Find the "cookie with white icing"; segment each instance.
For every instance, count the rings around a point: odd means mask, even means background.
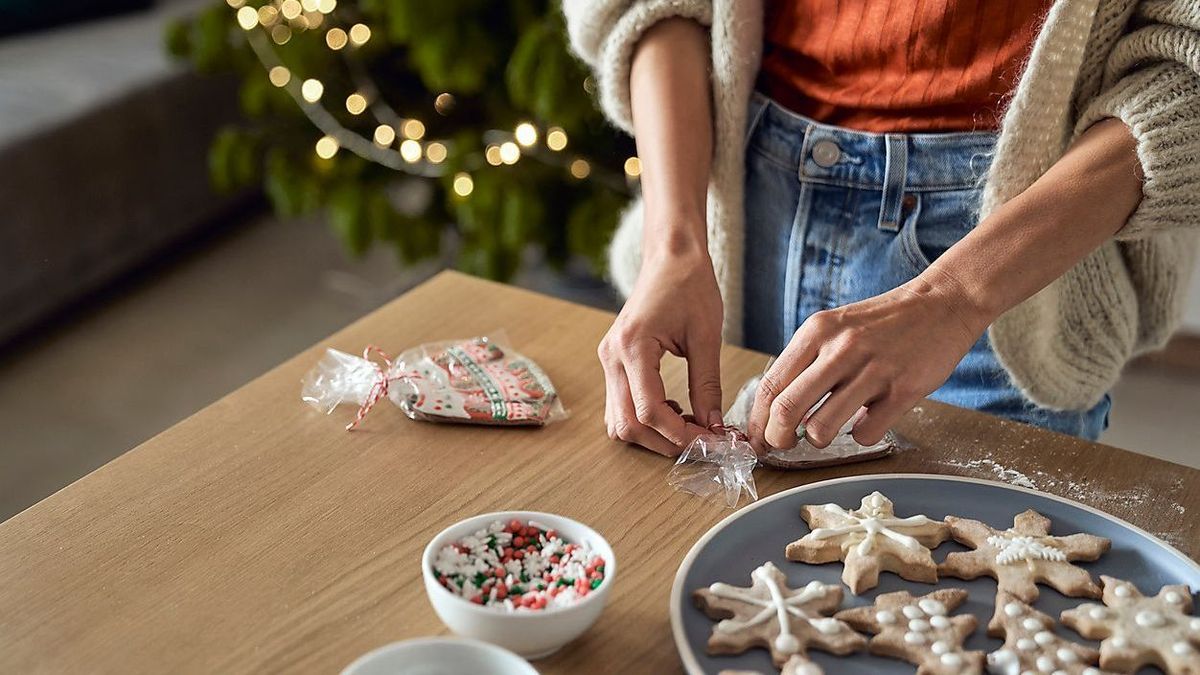
[[[950,616],[951,612],[965,602],[968,594],[964,589],[944,588],[916,598],[906,591],[878,595],[873,605],[844,610],[834,615],[856,629],[875,634],[868,643],[870,653],[906,661],[918,666],[917,675],[969,675],[982,673],[984,654],[979,651],[964,651],[962,644],[977,626],[977,619],[969,614]]]
[[[1155,665],[1170,675],[1200,675],[1200,617],[1191,616],[1193,602],[1190,590],[1186,585],[1171,585],[1163,587],[1156,596],[1146,597],[1132,583],[1101,575],[1103,585],[1102,604],[1088,603],[1062,613],[1060,620],[1086,638],[1101,640],[1099,661],[1102,668],[1124,672],[1133,672],[1146,665]]]
[[[1087,571],[1074,565],[1073,561],[1094,561],[1110,549],[1110,540],[1088,534],[1074,534],[1067,536],[1049,535],[1050,519],[1032,510],[1028,510],[1014,517],[1014,526],[1007,530],[998,530],[978,521],[950,516],[945,520],[955,541],[973,547],[972,551],[951,553],[939,567],[939,574],[964,579],[991,576],[997,580],[999,591],[1007,592],[1023,602],[1033,603],[1039,595],[1037,583],[1045,583],[1066,596],[1099,598],[1100,590]]]
[[[1103,675],[1097,667],[1099,652],[1061,637],[1054,632],[1055,620],[1005,592],[1001,592],[996,597],[995,612],[988,626],[988,635],[1004,639],[1004,646],[987,655],[988,671],[994,675],[1020,675],[1024,673],[1053,673],[1057,675]]]
[[[709,654],[737,654],[753,647],[764,647],[770,650],[775,666],[783,666],[786,662],[797,674],[820,675],[821,669],[807,658],[807,649],[814,648],[838,655],[845,655],[861,649],[867,640],[841,621],[829,616],[842,602],[841,587],[814,581],[799,589],[790,589],[784,574],[770,561],[751,572],[752,585],[746,589],[719,582],[693,592],[694,603],[710,618],[723,619],[714,626],[707,646]]]
[[[836,504],[804,505],[800,513],[813,531],[786,546],[786,557],[790,560],[814,564],[844,561],[843,582],[856,595],[877,586],[880,572],[891,571],[908,580],[932,583],[937,581],[937,567],[930,552],[949,537],[949,532],[945,523],[920,515],[899,518],[895,514],[893,503],[878,491],[863,497],[859,509],[848,510]]]

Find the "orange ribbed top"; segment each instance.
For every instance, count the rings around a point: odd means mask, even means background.
[[[822,122],[872,132],[996,130],[1003,101],[1015,86],[1051,0],[767,0],[764,53],[758,88],[785,107]]]

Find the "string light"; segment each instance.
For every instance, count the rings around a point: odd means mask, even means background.
[[[436,164],[440,163],[446,159],[448,153],[445,145],[439,142],[430,142],[425,149],[425,155],[429,162]]]
[[[316,79],[307,79],[302,83],[301,91],[303,98],[310,103],[315,103],[322,97],[324,88],[322,83]]]
[[[316,0],[301,0],[300,4],[305,12],[314,12],[318,11],[319,6],[319,2]]]
[[[292,32],[289,26],[282,24],[278,24],[271,28],[270,34],[273,41],[277,44],[282,46],[290,40],[292,36]]]
[[[417,162],[421,158],[422,150],[420,143],[415,140],[407,139],[401,143],[399,150],[401,156],[406,162],[413,163]]]
[[[473,181],[470,175],[464,172],[461,172],[455,175],[453,182],[453,189],[457,195],[464,198],[470,195],[473,190]]]
[[[367,101],[365,97],[359,93],[353,93],[347,97],[345,104],[347,111],[353,115],[359,115],[366,109]],[[391,141],[383,144],[388,145]]]
[[[357,23],[352,26],[349,31],[349,38],[352,43],[357,46],[361,46],[367,43],[371,36],[371,32],[368,26],[361,23]]]
[[[509,165],[516,163],[520,157],[520,150],[516,143],[509,141],[501,144],[499,148],[499,156],[502,162]]]
[[[285,66],[275,66],[270,69],[268,74],[270,82],[277,87],[283,87],[287,85],[291,78],[291,73]]]
[[[284,0],[280,5],[279,10],[285,19],[290,20],[294,20],[300,15],[303,10],[303,8],[299,0]]]
[[[561,151],[567,146],[567,135],[560,127],[551,127],[548,131],[546,138],[546,143],[548,148],[553,151]]]
[[[346,32],[342,29],[338,27],[333,27],[326,34],[326,42],[328,47],[335,51],[342,49],[346,46],[348,39]]]
[[[243,29],[248,31],[256,27],[258,23],[258,15],[257,10],[251,7],[243,6],[237,12],[236,16],[239,26]]]
[[[456,102],[454,96],[447,92],[443,92],[436,97],[434,103],[435,111],[444,116],[449,114],[452,110]]]
[[[498,166],[503,163],[499,146],[493,145],[488,145],[485,151],[485,158],[488,163],[493,166]]]
[[[627,159],[624,164],[624,170],[627,176],[631,178],[637,178],[641,173],[641,166],[639,158],[635,156]]]
[[[527,147],[531,146],[537,142],[538,134],[536,127],[529,122],[524,122],[517,125],[515,129],[515,138],[520,145]]]
[[[336,0],[318,0],[317,9],[321,14],[330,14],[335,8],[337,3]]]
[[[327,135],[317,141],[315,149],[318,156],[323,159],[331,159],[337,152],[339,148],[338,141],[331,136]]]
[[[424,125],[420,120],[414,119],[408,119],[403,123],[401,131],[404,137],[408,139],[419,140],[424,136],[426,130]]]
[[[569,165],[569,171],[574,178],[581,180],[587,178],[591,170],[590,164],[586,160],[580,159],[576,159]]]
[[[396,134],[393,126],[382,124],[376,127],[374,134],[374,141],[381,146],[389,146],[396,140]]]
[[[264,5],[258,9],[257,14],[258,20],[261,25],[265,27],[269,27],[278,21],[279,13],[277,9],[271,5]]]
[[[245,4],[245,0],[227,0],[227,3],[231,8],[236,9],[241,8]]]
[[[319,28],[322,24],[324,19],[324,15],[317,12],[310,12],[303,15],[297,19],[297,23],[302,22],[305,29],[314,29]]]

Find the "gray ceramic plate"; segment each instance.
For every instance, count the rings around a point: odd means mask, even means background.
[[[835,479],[799,487],[763,499],[736,512],[709,530],[691,549],[680,566],[673,585],[670,612],[674,638],[683,663],[689,673],[716,673],[725,668],[777,673],[765,649],[754,648],[740,655],[709,656],[704,649],[714,622],[693,606],[690,592],[718,581],[748,586],[750,571],[770,559],[788,576],[791,587],[802,586],[812,579],[839,584],[842,564],[810,565],[788,561],[784,555],[785,545],[810,531],[799,515],[801,505],[833,502],[855,509],[863,496],[877,490],[894,501],[898,516],[924,514],[937,519],[952,514],[980,520],[1000,529],[1010,527],[1015,514],[1031,508],[1051,518],[1053,534],[1085,532],[1112,539],[1112,550],[1095,563],[1082,563],[1093,575],[1104,574],[1130,580],[1148,594],[1167,584],[1187,583],[1195,593],[1200,587],[1200,566],[1155,537],[1123,521],[1086,506],[1043,493],[999,483],[964,478],[911,474],[893,474]],[[974,613],[981,625],[966,643],[968,648],[990,652],[998,648],[1002,641],[985,636],[985,627],[993,611],[995,581],[988,578],[970,581],[943,579],[938,585],[961,587],[969,590],[969,601],[958,611]],[[913,673],[914,666],[862,653],[840,658],[813,649],[810,656],[830,674]],[[843,607],[870,604],[876,595],[901,589],[920,595],[936,586],[905,581],[890,573],[882,574],[879,586],[858,597],[846,593]],[[1067,598],[1043,585],[1036,607],[1052,616],[1085,600]],[[937,549],[933,557],[940,562],[948,552],[968,549],[950,540]],[[1058,633],[1085,642],[1066,627],[1059,627]]]

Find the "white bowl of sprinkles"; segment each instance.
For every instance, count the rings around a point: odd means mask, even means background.
[[[590,527],[565,517],[547,513],[523,511],[508,511],[479,515],[449,526],[432,539],[422,555],[422,572],[429,601],[442,622],[456,634],[493,643],[532,659],[548,656],[581,635],[597,620],[603,608],[616,572],[616,559],[608,542]]]

